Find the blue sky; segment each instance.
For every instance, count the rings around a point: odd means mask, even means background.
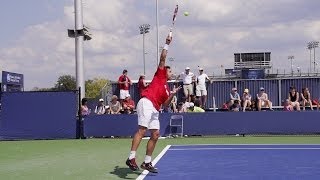
[[[203,66],[208,75],[221,74],[221,65],[227,68],[233,68],[233,52],[255,52],[272,51],[273,70],[290,71],[290,63],[287,58],[290,54],[295,56],[294,69],[299,68],[304,71],[308,71],[309,65],[309,53],[306,49],[307,42],[314,40],[320,41],[320,0],[314,0],[200,0],[179,0],[180,11],[174,32],[174,38],[168,56],[173,57],[174,61],[170,63],[176,73],[182,72],[186,65],[190,67],[192,71],[197,72],[197,66]],[[0,70],[17,72],[25,75],[25,89],[31,89],[35,87],[52,87],[60,75],[67,74],[75,75],[74,40],[67,37],[66,29],[74,27],[73,0],[1,0],[0,12],[1,31],[3,35],[0,45]],[[139,33],[139,25],[146,23],[151,24],[151,30],[146,36],[146,58],[147,78],[151,79],[155,70],[156,62],[155,0],[83,0],[84,24],[90,28],[94,38],[85,44],[84,48],[85,70],[85,79],[100,77],[116,80],[124,68],[128,69],[132,79],[137,79],[139,74],[143,73],[142,54],[142,37]],[[160,24],[160,45],[162,46],[168,32],[173,10],[177,1],[167,0],[159,0]],[[182,15],[185,10],[191,14],[187,17]]]

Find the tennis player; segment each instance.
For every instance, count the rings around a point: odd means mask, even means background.
[[[151,83],[141,94],[141,98],[137,105],[138,123],[139,127],[133,138],[132,143],[131,150],[128,158],[126,163],[132,171],[140,170],[136,163],[136,152],[141,141],[148,129],[151,134],[151,136],[147,144],[146,154],[144,162],[139,166],[143,169],[153,173],[158,173],[157,168],[154,168],[151,162],[152,157],[151,157],[156,145],[159,135],[160,124],[159,119],[159,110],[161,105],[168,106],[176,93],[181,87],[174,88],[170,95],[170,90],[167,81],[171,79],[172,73],[170,66],[165,66],[166,59],[169,46],[173,38],[169,36],[166,39],[166,43],[162,51],[159,65]]]

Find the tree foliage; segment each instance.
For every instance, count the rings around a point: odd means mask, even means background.
[[[73,90],[77,90],[76,85],[76,80],[74,76],[68,75],[63,75],[59,77],[55,85],[54,86],[54,90],[63,91]]]
[[[92,80],[88,80],[85,82],[86,90],[86,97],[91,98],[97,98],[101,97],[102,90],[109,89],[110,85],[110,84],[109,80],[102,78],[95,78]]]
[[[102,78],[93,78],[95,79],[90,79],[85,82],[86,92],[86,96],[84,97],[97,99],[107,94],[111,88],[111,84],[109,80]],[[35,87],[31,90],[33,91],[62,91],[77,90],[76,79],[74,76],[68,75],[63,75],[58,78],[58,79],[53,88],[44,88]]]

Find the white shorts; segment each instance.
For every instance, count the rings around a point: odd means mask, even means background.
[[[192,95],[193,95],[193,84],[189,84],[187,85],[183,85],[183,88],[185,96],[188,96],[189,94],[189,96]]]
[[[146,127],[149,129],[160,129],[159,114],[159,113],[154,107],[152,103],[149,99],[145,98],[141,98],[138,103],[137,106],[138,123],[138,125],[145,127]]]
[[[129,90],[126,90],[120,89],[120,97],[118,98],[123,99],[125,99],[126,96],[129,95]]]
[[[199,85],[197,85],[196,88],[196,96],[206,96],[207,95],[207,91],[206,88]]]

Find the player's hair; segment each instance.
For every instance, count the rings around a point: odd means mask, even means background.
[[[169,66],[165,66],[166,69],[171,69],[171,67]]]

